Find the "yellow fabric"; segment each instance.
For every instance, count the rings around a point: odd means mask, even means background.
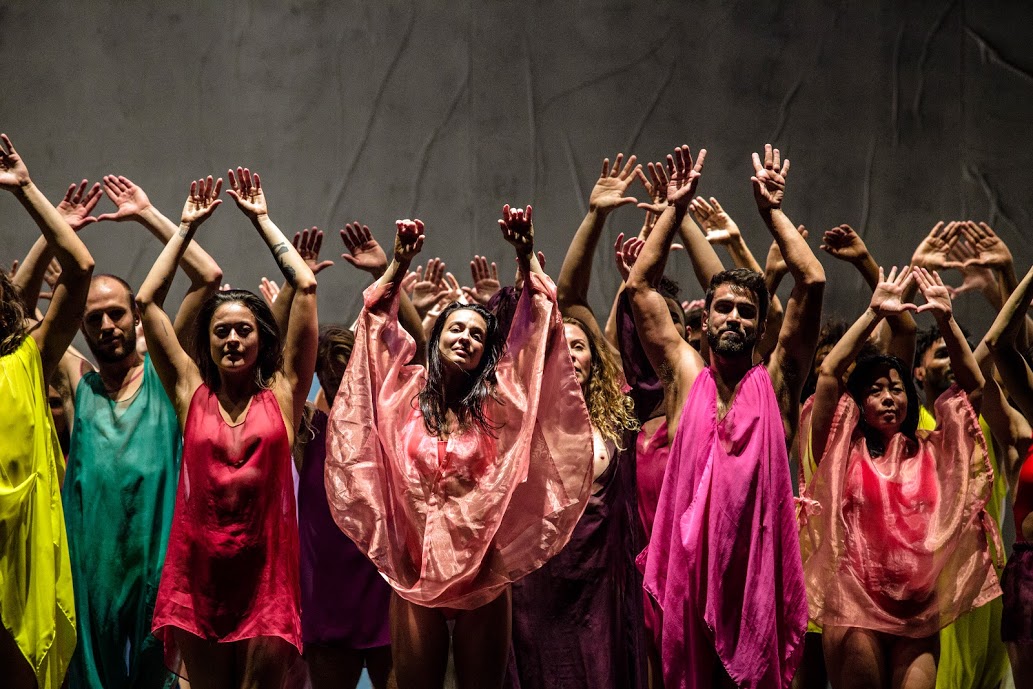
[[[1006,648],[1000,637],[1001,618],[1003,607],[1002,598],[998,597],[989,603],[966,614],[940,631],[940,656],[937,674],[937,689],[990,689],[998,686],[1009,670],[1009,662]],[[995,477],[990,500],[986,508],[987,513],[1000,525],[1006,490],[1005,482],[998,472],[998,466],[991,433],[982,416],[978,419],[989,451],[988,456]],[[919,411],[919,430],[935,430],[936,420],[923,405]]]
[[[16,351],[0,359],[0,538],[0,619],[35,672],[39,689],[60,689],[76,642],[72,583],[60,489],[63,460],[48,403],[39,351],[32,337],[27,336]]]

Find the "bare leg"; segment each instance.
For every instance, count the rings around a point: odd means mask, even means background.
[[[474,610],[460,612],[456,619],[454,630],[454,656],[458,689],[489,689],[503,686],[510,650],[512,630],[512,600],[511,591],[508,587],[502,594],[492,601]]]
[[[800,666],[792,684],[793,689],[823,689],[827,687],[828,679],[822,642],[822,637],[820,633],[809,632],[805,634],[803,656]]]
[[[337,644],[324,643],[305,645],[305,658],[308,665],[312,689],[355,689],[360,678],[363,666],[363,651],[354,649],[345,648]]]
[[[1007,642],[1006,644],[1013,674],[1015,689],[1033,689],[1033,643],[1027,643]]]
[[[869,689],[887,686],[888,676],[886,669],[886,654],[881,641],[881,635],[871,630],[851,627],[824,627],[822,637],[826,666],[832,689]]]
[[[10,632],[0,624],[0,668],[3,668],[3,681],[5,686],[9,686],[13,689],[36,689],[37,685],[36,678],[31,665],[25,658]]]
[[[441,689],[448,663],[449,633],[444,615],[438,610],[409,603],[393,592],[390,610],[392,649],[396,679],[399,689]]]
[[[191,689],[236,689],[237,682],[235,653],[232,645],[204,640],[188,632],[172,628],[175,642],[180,650]]]
[[[278,637],[260,637],[236,643],[238,663],[242,670],[243,677],[240,685],[242,689],[281,689],[291,665],[297,658],[297,651],[291,644]]]
[[[371,682],[375,689],[396,689],[397,685],[394,680],[391,646],[385,646],[367,649],[364,652],[366,668]]]
[[[936,673],[939,654],[939,634],[919,639],[903,637],[892,637],[890,655],[892,678],[892,688],[897,689],[934,689],[936,685]]]

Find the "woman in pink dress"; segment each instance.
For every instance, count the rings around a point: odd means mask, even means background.
[[[216,291],[199,310],[192,353],[182,349],[162,305],[179,262],[196,231],[218,206],[222,180],[213,184],[212,177],[193,183],[183,212],[180,231],[169,240],[137,295],[150,355],[183,429],[183,457],[173,522],[154,613],[153,632],[164,644],[167,667],[182,672],[194,689],[239,687],[279,689],[289,666],[301,650],[298,535],[289,452],[300,421],[314,369],[317,336],[316,281],[310,268],[270,219],[259,176],[240,168],[230,172],[231,195],[271,250],[286,281],[276,301],[281,324],[260,297],[243,290]]]
[[[495,316],[481,306],[453,303],[439,316],[427,345],[426,366],[410,363],[417,351],[414,341],[398,326],[399,285],[413,257],[421,250],[425,237],[421,221],[399,221],[392,264],[378,282],[366,290],[353,353],[331,412],[326,463],[326,484],[331,510],[339,526],[373,562],[395,591],[391,607],[391,643],[397,682],[402,689],[442,686],[448,657],[450,619],[458,687],[501,687],[511,644],[511,582],[538,568],[566,545],[591,493],[593,447],[591,426],[567,349],[553,286],[534,257],[531,209],[511,211],[506,205],[501,222],[504,238],[515,247],[525,282],[506,342],[501,341]]]
[[[996,536],[995,524],[984,513],[993,478],[974,406],[979,404],[984,379],[953,315],[950,297],[938,275],[921,268],[881,275],[869,307],[822,362],[809,425],[801,428],[802,440],[809,439],[818,467],[802,498],[804,525],[801,538],[811,618],[823,628],[823,646],[832,687],[899,687],[932,689],[935,685],[940,630],[961,615],[1001,594],[987,540]],[[908,365],[895,357],[881,355],[860,359],[844,387],[843,376],[876,326],[885,316],[907,310],[928,311],[934,316],[947,346],[957,383],[936,401],[938,425],[934,432],[917,430],[918,400]],[[921,308],[903,301],[910,280],[915,279],[927,302]]]

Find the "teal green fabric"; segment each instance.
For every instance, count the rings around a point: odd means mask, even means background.
[[[174,410],[148,357],[144,364],[143,382],[137,394],[128,402],[114,403],[108,398],[98,372],[84,375],[76,391],[75,415],[67,471],[62,491],[71,559],[78,627],[78,640],[69,673],[69,689],[150,689],[174,685],[174,676],[165,668],[162,644],[149,633],[174,506],[183,441]]]

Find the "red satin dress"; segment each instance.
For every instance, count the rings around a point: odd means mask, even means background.
[[[164,642],[166,663],[170,669],[178,670],[180,657],[172,631],[177,628],[209,641],[228,642],[262,638],[280,638],[301,651],[299,567],[300,559],[289,439],[276,397],[269,389],[255,395],[242,422],[232,427],[222,417],[217,396],[203,383],[191,399],[184,431],[182,466],[166,559],[157,596],[152,633]]]

